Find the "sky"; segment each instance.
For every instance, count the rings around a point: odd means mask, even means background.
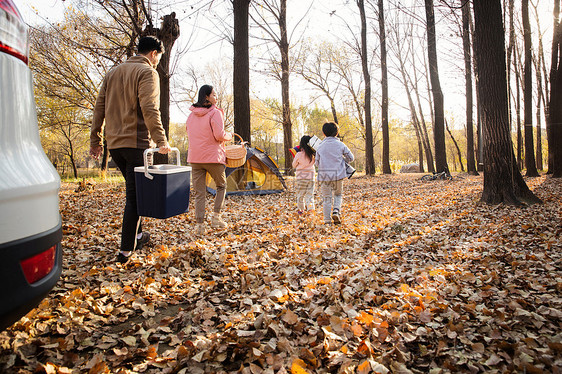
[[[15,0],[16,5],[21,13],[25,21],[31,24],[36,24],[42,22],[42,18],[38,16],[35,12],[36,11],[45,18],[51,20],[61,19],[64,13],[64,8],[63,1],[59,0]]]
[[[182,45],[190,44],[190,50],[182,58],[180,65],[193,65],[201,67],[225,57],[231,58],[232,46],[226,41],[209,43],[213,36],[205,35],[208,31],[204,29],[195,31],[191,25],[180,25],[181,31],[180,37],[174,46],[174,49]],[[308,0],[289,0],[290,10],[289,21],[289,28],[292,22],[296,23],[307,11],[315,15],[313,25],[307,29],[307,37],[311,37],[325,34],[332,29],[330,13],[337,9],[336,2],[341,4],[342,0],[324,0],[320,1]],[[61,0],[14,0],[24,19],[27,23],[33,25],[47,22],[55,22],[63,18],[65,7],[69,6],[70,2]],[[280,87],[278,81],[269,81],[264,77],[260,77],[265,83],[257,85],[252,85],[252,95],[263,99],[269,97],[280,97]],[[183,122],[188,114],[187,110],[188,106],[174,108],[172,104],[170,116],[172,122]],[[291,92],[291,96],[309,95],[309,90],[300,91],[295,89]],[[182,19],[189,10],[179,10],[177,18]],[[191,32],[196,32],[195,37],[189,38]],[[309,102],[309,98],[305,96],[302,100]],[[299,35],[295,35],[292,39],[298,39]],[[343,14],[344,10],[340,8],[339,13]],[[255,74],[250,78],[255,81]]]
[[[349,18],[344,12],[356,11],[353,4],[341,7],[345,0],[289,0],[289,28],[291,28],[291,22],[295,23],[310,9],[309,14],[313,15],[307,26],[305,37],[335,38],[332,33],[341,27],[341,19]],[[181,31],[180,39],[176,43],[174,48],[191,43],[189,50],[179,62],[179,67],[189,65],[196,66],[200,68],[210,63],[218,63],[222,57],[230,58],[232,51],[230,44],[224,41],[208,45],[212,38],[208,35],[214,33],[213,29],[197,28],[195,31],[191,25],[180,25]],[[439,64],[441,83],[445,96],[445,112],[458,111],[461,119],[464,112],[464,81],[463,74],[458,67],[445,66],[441,58]],[[46,20],[52,22],[62,19],[65,7],[69,5],[70,1],[56,0],[15,0],[16,4],[28,24],[42,23]],[[259,78],[260,84],[251,84],[251,95],[263,99],[270,97],[280,98],[280,87],[278,81],[268,81],[262,74],[251,73],[251,81],[256,82]],[[300,101],[297,105],[310,103],[311,90],[306,89],[304,85],[291,83],[291,95]],[[178,107],[171,106],[171,120],[176,123],[185,121],[188,106]],[[544,0],[539,0],[544,7],[544,15],[540,19],[546,21],[542,27],[546,30],[550,30],[551,18],[550,1]],[[405,121],[409,121],[409,114],[407,110],[402,109],[396,104],[393,108],[391,103],[390,113],[395,113]],[[372,73],[373,84],[377,85],[380,78],[378,73]],[[391,89],[390,96],[391,100],[397,97],[399,85],[395,91]],[[180,20],[186,14],[187,10],[181,10],[177,12]],[[441,36],[437,35],[438,48],[443,46]],[[318,100],[319,105],[328,109],[328,104]],[[333,11],[338,17],[329,16]],[[419,17],[426,18],[421,9],[422,13]],[[295,35],[293,41],[301,36]],[[549,43],[544,44],[548,49]],[[182,73],[181,67],[178,72]]]
[[[55,22],[62,19],[66,8],[70,2],[61,0],[14,0],[24,19],[27,23],[33,25],[47,22]],[[189,65],[204,66],[214,59],[219,59],[226,55],[227,50],[230,58],[231,46],[225,41],[218,43],[214,43],[206,48],[196,45],[191,44],[190,50],[183,58],[183,62],[188,61]],[[317,15],[314,23],[325,25],[329,20],[329,13],[333,7],[329,5],[334,0],[313,1],[315,0],[305,0],[291,1],[291,12],[294,14],[305,14],[309,8]],[[273,88],[277,82],[268,82],[268,83],[256,86],[255,91],[251,93],[262,98],[269,96],[280,96],[280,89]],[[193,42],[187,40],[193,29],[191,25],[180,25],[181,31],[180,37],[173,48]],[[186,114],[186,108],[171,108],[171,120],[177,122],[184,122]],[[209,42],[209,37],[205,35],[205,30],[199,30],[195,39],[199,44],[204,45]],[[309,31],[310,35],[325,33],[325,29],[316,27]],[[180,20],[185,12],[180,10],[178,16]]]

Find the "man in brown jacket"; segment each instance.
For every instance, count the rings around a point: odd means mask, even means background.
[[[105,119],[105,137],[110,155],[119,168],[126,181],[126,202],[123,217],[120,252],[116,260],[123,264],[128,261],[133,250],[140,248],[149,241],[150,235],[142,232],[141,219],[138,215],[137,206],[134,167],[143,165],[143,151],[151,146],[151,139],[159,149],[159,153],[166,154],[170,149],[161,120],[159,78],[156,68],[164,51],[163,43],[152,35],[139,39],[138,54],[110,70],[105,77],[96,101],[90,137],[90,154],[97,159],[102,153],[102,136]]]

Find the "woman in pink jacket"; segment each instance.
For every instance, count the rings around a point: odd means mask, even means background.
[[[203,235],[205,231],[205,212],[206,178],[207,172],[212,177],[216,185],[216,191],[213,214],[211,220],[211,227],[224,229],[227,225],[220,216],[226,193],[226,180],[225,169],[226,159],[224,142],[232,139],[233,134],[224,130],[224,114],[222,109],[216,107],[217,98],[213,86],[205,85],[200,88],[197,102],[192,105],[190,114],[186,122],[186,127],[189,141],[187,162],[192,166],[192,179],[194,195],[196,226],[196,235]]]

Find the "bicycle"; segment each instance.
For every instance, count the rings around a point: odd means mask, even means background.
[[[452,175],[450,174],[448,170],[445,170],[441,172],[435,172],[434,171],[432,175],[425,175],[421,177],[421,180],[424,181],[445,180],[452,181],[453,179]]]

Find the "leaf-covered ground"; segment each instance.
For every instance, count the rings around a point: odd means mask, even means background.
[[[321,227],[321,208],[314,214],[301,217],[295,213],[293,189],[281,195],[228,198],[225,216],[229,230],[211,231],[203,238],[193,237],[194,221],[193,212],[165,220],[145,219],[144,226],[152,235],[151,245],[134,254],[133,260],[125,267],[114,262],[120,239],[120,225],[124,193],[122,184],[98,183],[78,193],[74,184],[64,184],[60,194],[63,222],[64,270],[59,284],[37,308],[0,335],[0,371],[8,373],[231,373],[515,373],[562,373],[562,181],[544,177],[526,180],[545,204],[522,208],[479,205],[483,177],[466,177],[452,181],[420,182],[418,174],[352,178],[346,182],[342,226]]]

